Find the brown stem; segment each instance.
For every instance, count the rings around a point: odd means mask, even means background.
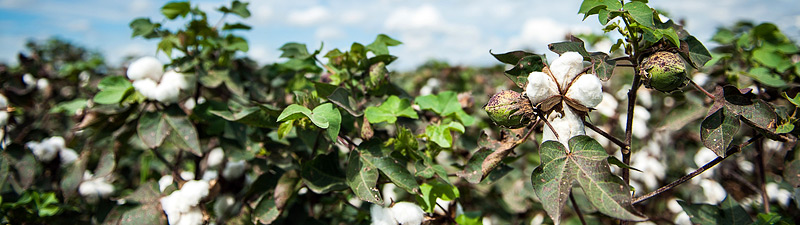
[[[769,198],[766,192],[765,186],[766,182],[765,176],[766,178],[765,169],[763,143],[759,140],[756,144],[755,148],[757,152],[756,159],[756,163],[757,169],[756,171],[758,184],[760,189],[762,200],[764,204],[764,213],[766,214],[770,213],[770,209]]]
[[[689,79],[689,82],[698,90],[705,94],[705,95],[713,100],[715,99],[715,96],[707,91],[703,88],[694,82],[693,80]]]
[[[662,193],[675,187],[690,180],[694,177],[713,167],[723,160],[734,154],[738,152],[743,148],[752,143],[763,138],[760,134],[755,136],[747,141],[737,146],[732,147],[726,151],[726,157],[718,157],[699,168],[691,173],[687,174],[675,181],[647,194],[641,196],[634,199],[632,204],[636,204],[643,201]]]
[[[582,224],[582,225],[586,225],[587,224],[585,220],[581,211],[577,205],[576,201],[572,192],[571,191],[569,197],[574,209]]]
[[[631,148],[627,145],[621,140],[609,134],[601,129],[590,123],[586,121],[584,121],[584,125],[585,125],[594,131],[601,135],[605,137],[618,146],[623,149],[629,149]]]
[[[632,126],[634,114],[634,110],[636,103],[636,93],[638,89],[641,84],[641,74],[638,73],[638,69],[634,67],[635,75],[633,81],[632,86],[628,93],[628,98],[626,130],[625,145],[627,148],[621,148],[623,161],[626,165],[630,165],[631,148],[630,150],[632,139]],[[622,173],[623,180],[625,181],[625,184],[629,184],[630,177],[630,170],[626,168],[623,168]]]

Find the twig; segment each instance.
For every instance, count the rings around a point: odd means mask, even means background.
[[[582,213],[577,204],[573,194],[571,191],[569,197],[574,209],[582,224],[585,225],[587,224],[584,218]]]
[[[445,213],[446,216],[445,216],[448,220],[454,224],[458,224],[457,223],[452,217],[451,219],[451,215],[447,209],[442,206],[437,202],[436,201],[436,205],[442,209]]]
[[[586,121],[584,121],[584,125],[585,125],[594,131],[601,135],[605,137],[618,146],[623,149],[630,149],[630,146],[626,145],[623,141],[609,134],[601,129],[590,123]]]
[[[635,68],[635,74],[632,86],[628,93],[628,99],[627,118],[625,133],[626,133],[625,142],[624,142],[626,146],[631,146],[632,140],[632,126],[634,114],[634,110],[636,103],[636,93],[640,85],[641,76],[638,72]],[[631,151],[630,147],[626,148],[621,148],[622,153],[623,163],[630,166],[630,161]],[[630,170],[626,168],[623,168],[622,173],[623,180],[624,180],[626,185],[629,184],[630,176]]]
[[[634,199],[632,205],[646,200],[657,195],[662,193],[690,180],[694,177],[713,167],[723,160],[734,154],[738,152],[743,148],[752,143],[762,138],[760,134],[753,137],[747,141],[737,146],[735,146],[726,151],[726,157],[718,157],[699,168],[691,173],[687,174],[675,181],[647,194],[641,196]]]
[[[757,153],[756,158],[756,162],[757,170],[756,170],[758,185],[760,189],[762,198],[762,202],[764,203],[764,213],[770,213],[770,209],[769,198],[766,192],[765,186],[766,182],[765,173],[765,169],[763,143],[759,140],[756,144],[755,148]]]
[[[625,60],[631,62],[633,62],[631,58],[632,57],[626,56],[622,56],[620,57],[619,57],[611,59],[612,60],[616,61]]]
[[[689,81],[696,89],[700,91],[713,100],[715,99],[715,96],[707,91],[703,88],[694,82],[693,80],[689,79]]]

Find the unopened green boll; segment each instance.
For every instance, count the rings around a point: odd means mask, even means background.
[[[640,67],[640,73],[645,76],[644,84],[647,88],[651,88],[663,92],[672,92],[684,86],[686,79],[686,73],[684,63],[680,56],[676,53],[661,51],[653,54],[644,59]]]
[[[489,100],[484,109],[495,124],[512,129],[522,127],[528,124],[534,116],[533,108],[529,100],[517,92],[506,90],[495,94]]]

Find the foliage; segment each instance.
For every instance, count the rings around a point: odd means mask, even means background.
[[[586,47],[612,35],[586,34],[547,46],[560,55],[569,52],[589,63],[581,72],[598,75],[606,99],[615,103],[588,107],[558,94],[547,104],[530,105],[534,112],[512,129],[497,127],[482,109],[492,95],[503,90],[525,91],[529,74],[559,67],[539,53],[515,51],[490,55],[508,66],[466,67],[431,61],[410,72],[393,72],[386,68],[397,59],[390,50],[403,43],[381,33],[369,44],[358,43],[324,52],[301,43],[284,43],[280,61],[262,66],[242,56],[250,47],[240,34],[251,26],[231,20],[251,17],[247,2],[235,1],[215,9],[218,13],[205,12],[190,2],[168,2],[161,8],[162,18],[137,18],[130,22],[132,37],[158,40],[157,52],[171,60],[157,69],[181,72],[190,88],[181,89],[177,102],[150,100],[128,75],[133,64],[117,68],[106,65],[100,55],[59,39],[27,43],[28,55],[20,54],[20,66],[0,66],[0,92],[8,98],[8,120],[0,137],[0,223],[107,223],[162,224],[179,219],[222,224],[369,224],[372,205],[390,208],[398,202],[412,202],[424,210],[426,224],[517,224],[535,221],[550,223],[614,223],[618,220],[675,223],[683,212],[696,224],[790,224],[797,221],[800,165],[795,148],[800,98],[795,84],[800,72],[797,46],[774,25],[742,23],[719,30],[712,40],[720,44],[710,53],[698,39],[643,1],[584,0],[578,13],[586,18],[596,16],[605,33],[616,32],[621,36],[608,51],[588,52]],[[675,52],[686,65],[686,78],[677,79],[690,86],[668,94],[639,87],[651,78],[640,67],[642,60],[659,51]],[[580,106],[579,123],[591,129],[563,143],[545,139],[544,130],[552,131],[552,116]],[[47,161],[30,145],[51,137],[64,137],[54,159]],[[167,209],[166,196],[192,199],[185,209]],[[725,198],[714,201],[712,188],[706,184],[720,185]],[[189,191],[198,181],[209,190]],[[208,21],[219,14],[219,23]]]

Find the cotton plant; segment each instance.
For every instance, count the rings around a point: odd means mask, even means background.
[[[178,103],[181,91],[191,90],[194,83],[189,75],[178,72],[174,69],[167,70],[166,73],[163,69],[163,65],[158,59],[148,56],[136,60],[129,65],[127,72],[127,77],[133,81],[132,85],[136,91],[140,93],[148,99],[155,100],[167,104]]]
[[[586,134],[583,118],[588,110],[600,104],[603,99],[602,83],[596,75],[584,73],[583,56],[575,52],[565,52],[548,67],[541,72],[533,72],[529,74],[526,89],[526,94],[532,104],[537,106],[544,111],[549,125],[544,126],[542,142],[553,140],[561,143],[568,148],[568,140],[572,137]]]
[[[203,212],[199,205],[201,200],[207,196],[208,196],[210,187],[208,182],[201,180],[192,180],[187,182],[178,190],[173,192],[169,195],[161,198],[160,201],[162,207],[167,217],[169,224],[174,225],[178,224],[183,225],[191,225],[204,224]]]

